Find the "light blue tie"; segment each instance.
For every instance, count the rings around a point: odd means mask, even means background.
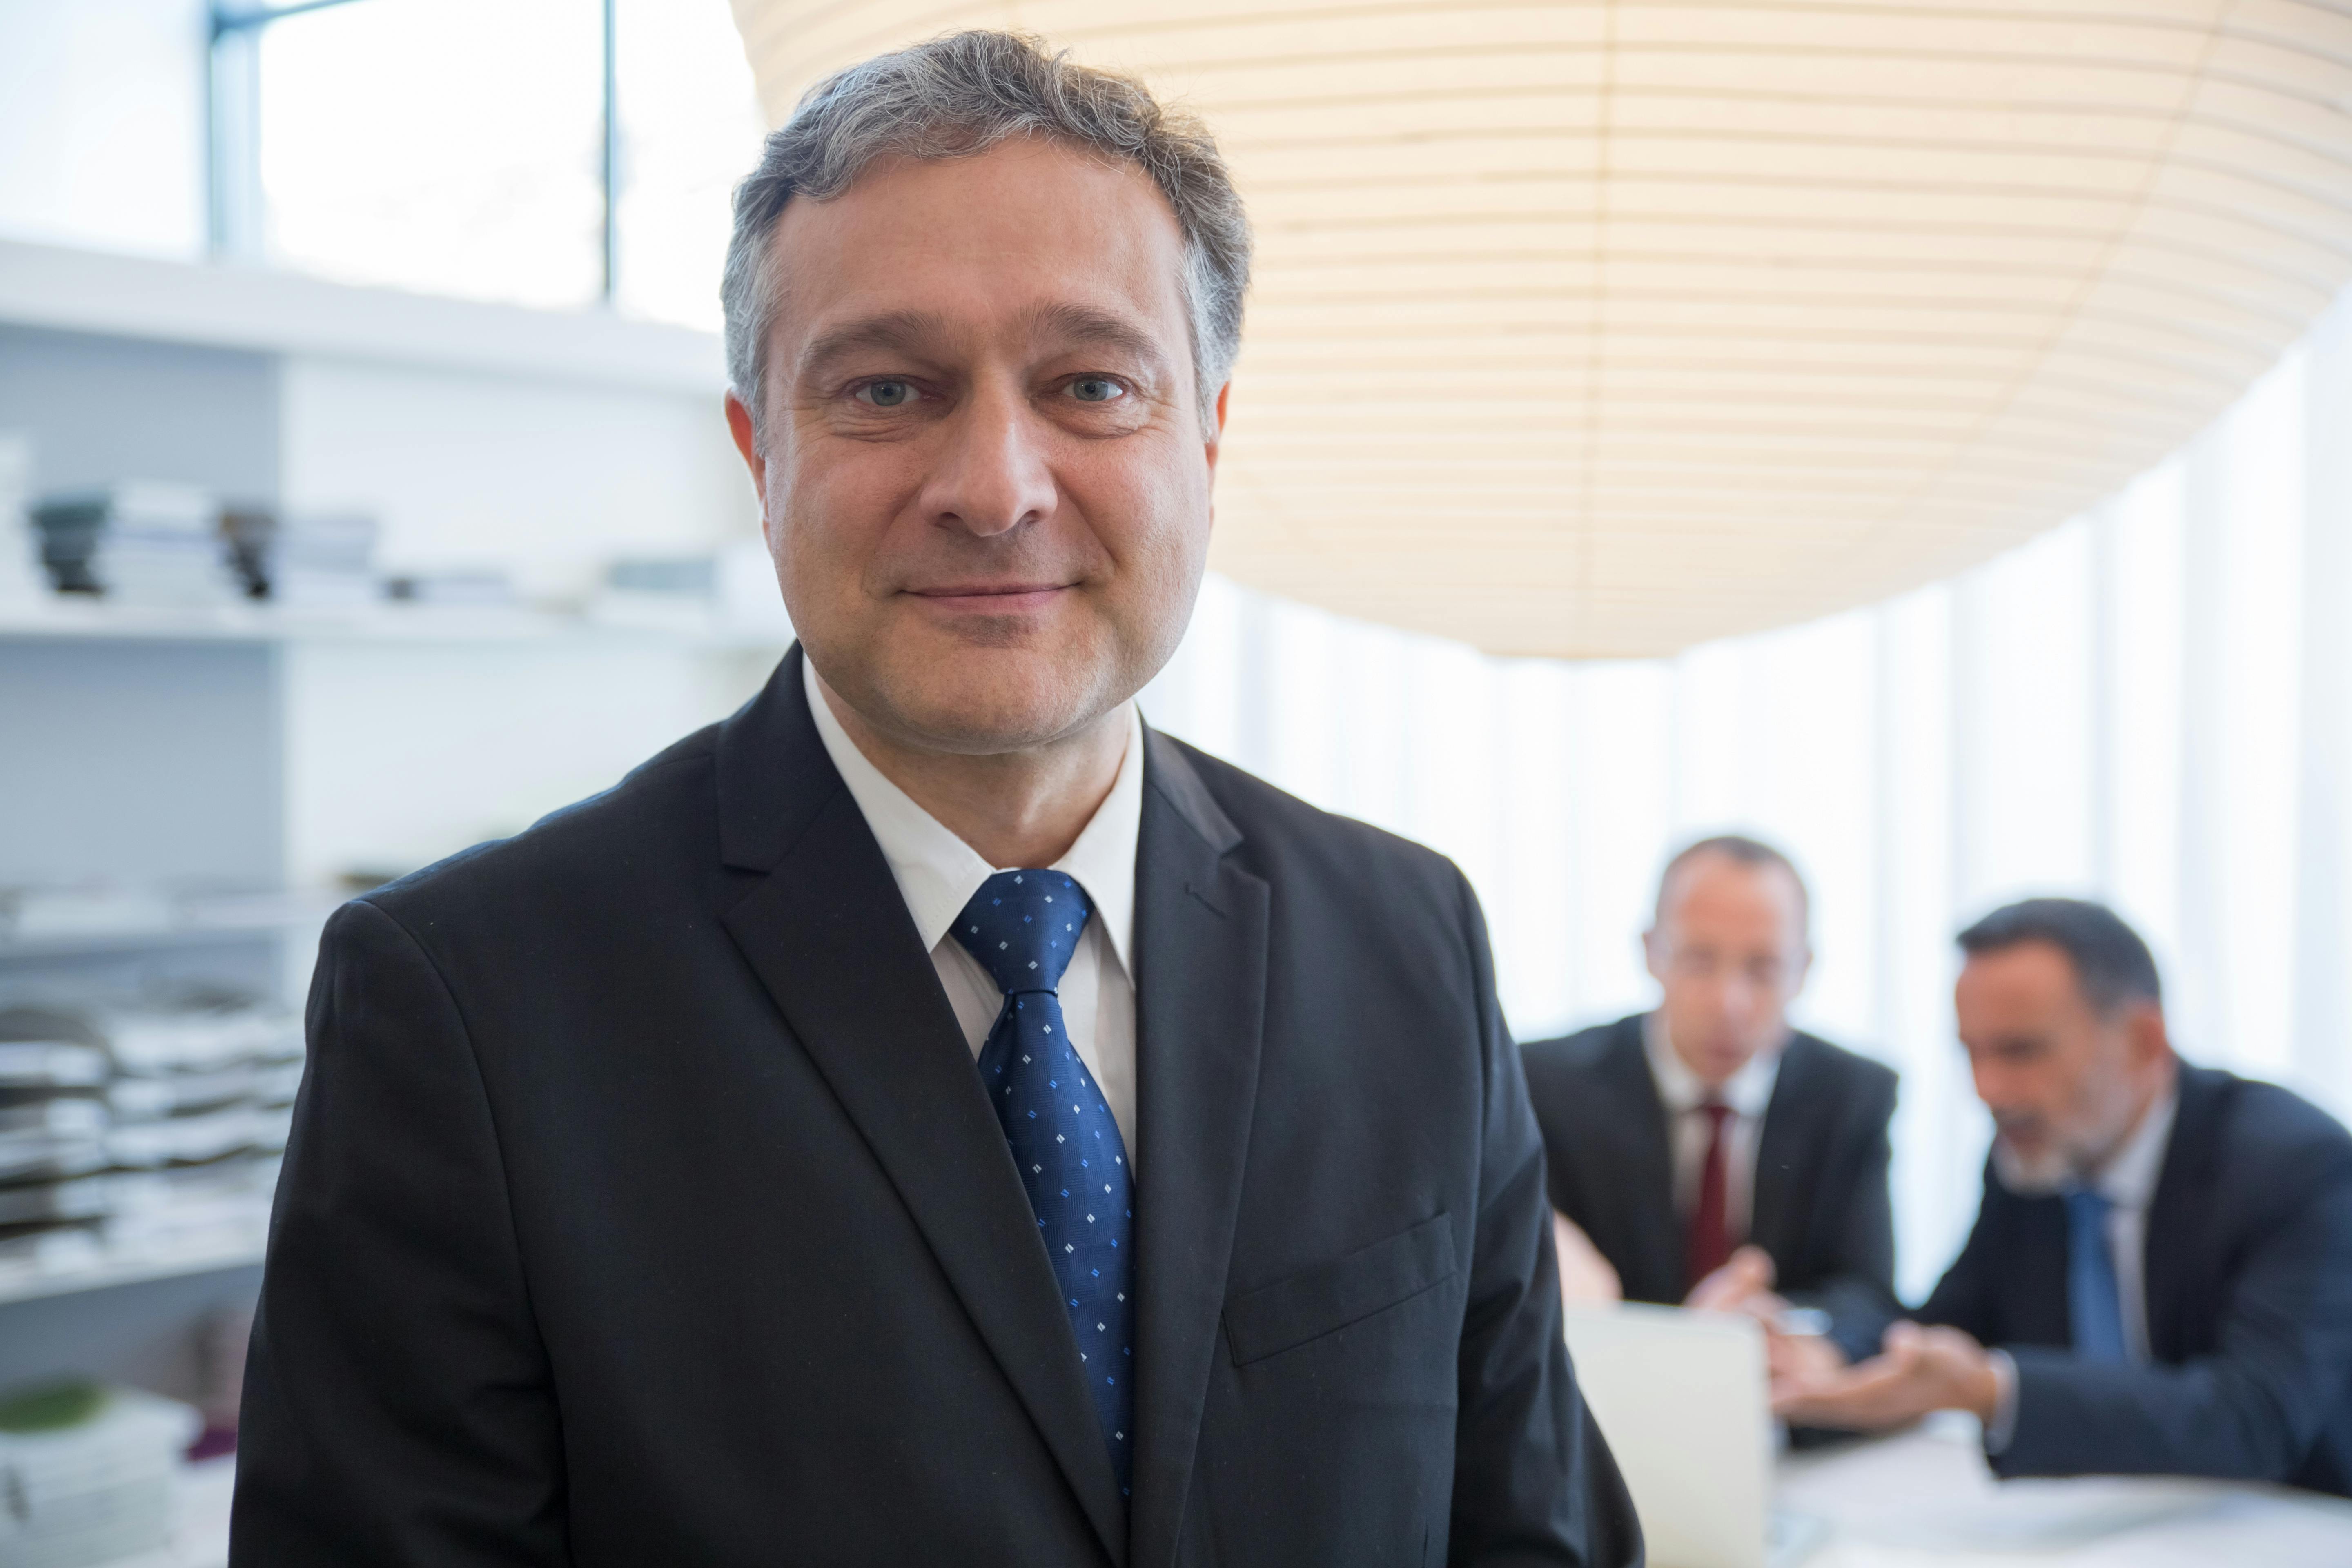
[[[2068,1222],[2068,1303],[2073,1347],[2077,1358],[2093,1363],[2123,1363],[2128,1360],[2117,1277],[2106,1228],[2111,1202],[2094,1188],[2083,1187],[2068,1191],[2063,1196]]]
[[[1024,869],[998,872],[986,880],[956,921],[954,934],[1003,991],[1004,1002],[980,1056],[978,1068],[1008,1141],[1072,1324],[1086,1379],[1122,1495],[1129,1489],[1133,1451],[1131,1180],[1119,1129],[1089,1071],[1069,1041],[1056,990],[1090,917],[1090,904],[1074,880],[1060,871]]]

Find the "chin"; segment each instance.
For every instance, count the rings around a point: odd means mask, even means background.
[[[2006,1138],[1996,1136],[1991,1149],[1995,1171],[2004,1187],[2020,1195],[2048,1195],[2066,1186],[2074,1177],[2074,1164],[2063,1151],[2051,1147],[2022,1151]]]
[[[970,648],[945,658],[891,661],[876,673],[873,694],[893,727],[927,748],[964,754],[994,754],[1044,744],[1085,727],[1130,695],[1108,659],[1073,659],[1039,650]],[[859,698],[851,699],[862,710],[869,710]]]

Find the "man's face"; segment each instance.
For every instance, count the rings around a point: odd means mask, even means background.
[[[2048,1192],[2098,1168],[2126,1136],[2144,1103],[2145,1067],[2163,1051],[2161,1021],[2152,1004],[2128,1005],[2113,1017],[2104,1016],[2084,997],[2069,955],[2051,942],[2030,942],[1969,957],[1954,994],[1959,1037],[1969,1054],[1977,1091],[1995,1120],[2001,1179],[2015,1191]]]
[[[1163,665],[1182,635],[1203,569],[1221,406],[1203,408],[1193,369],[1175,215],[1143,174],[1048,142],[1019,139],[975,157],[878,162],[835,200],[790,203],[772,238],[780,301],[772,331],[764,423],[756,444],[740,404],[729,415],[761,489],[766,535],[793,624],[821,677],[868,722],[901,745],[977,755],[1038,745],[1077,732],[1128,699]]]
[[[1809,963],[1801,896],[1792,878],[1777,866],[1750,865],[1713,853],[1698,856],[1675,872],[1666,888],[1659,923],[1643,940],[1648,967],[1664,990],[1661,1005],[1670,1042],[1689,1070],[1710,1086],[1721,1086],[1759,1052],[1779,1047],[1787,1037],[1786,1009],[1802,985]]]

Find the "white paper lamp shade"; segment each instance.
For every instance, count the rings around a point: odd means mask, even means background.
[[[1218,133],[1251,209],[1259,252],[1220,478],[1213,565],[1246,584],[1340,612],[1465,639],[1496,653],[1635,657],[1823,615],[1948,575],[2065,519],[2169,454],[2262,373],[2352,276],[2352,11],[2315,0],[1948,0],[1945,3],[1276,4],[1074,0],[925,6],[847,0],[732,0],[769,116],[779,122],[807,86],[843,64],[961,26],[1018,26],[1190,103]]]

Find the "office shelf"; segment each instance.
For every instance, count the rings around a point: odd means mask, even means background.
[[[547,310],[433,297],[388,289],[354,287],[287,271],[231,264],[182,262],[0,239],[0,320],[65,330],[240,350],[348,359],[703,395],[715,400],[726,385],[722,350],[717,334],[625,318],[604,310]]]
[[[214,945],[317,929],[340,901],[324,896],[288,895],[246,895],[192,900],[166,921],[126,923],[111,927],[100,924],[83,930],[17,935],[0,928],[0,963],[11,959],[37,959]]]
[[[135,928],[18,938],[0,935],[0,964],[12,960],[30,960],[212,946],[275,935],[297,926],[291,921],[280,925],[202,927],[179,925],[159,928]]]
[[[54,595],[0,605],[0,641],[105,641],[269,644],[302,642],[492,646],[544,644],[569,639],[630,641],[716,651],[780,651],[791,642],[791,631],[780,624],[739,624],[714,616],[642,621],[525,607],[460,608],[391,604],[331,610],[290,608],[234,601],[210,605],[174,606],[126,605],[78,596]]]
[[[42,1268],[11,1266],[0,1269],[0,1304],[84,1292],[111,1287],[218,1271],[257,1264],[263,1259],[265,1216],[257,1215],[255,1227],[165,1250],[128,1252],[103,1251],[94,1257]]]

